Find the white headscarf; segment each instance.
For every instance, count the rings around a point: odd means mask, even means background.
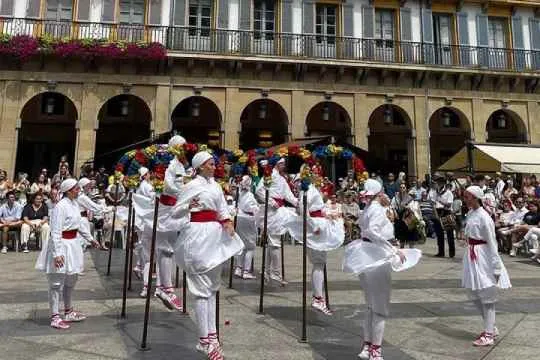
[[[382,191],[382,185],[378,181],[371,179],[369,179],[365,181],[364,185],[364,189],[361,193],[361,195],[366,196],[372,196],[376,195]]]
[[[192,168],[197,169],[201,166],[207,161],[213,158],[211,154],[205,151],[201,151],[194,155],[194,156],[192,160]]]
[[[84,188],[86,185],[90,184],[91,180],[87,179],[89,178],[84,177],[80,179],[79,180],[78,184],[80,188]]]
[[[180,146],[185,144],[186,142],[185,138],[179,135],[175,135],[169,140],[168,145],[170,147]]]
[[[251,188],[252,182],[251,177],[248,175],[244,175],[240,183],[240,188],[243,190],[248,190]]]
[[[74,178],[70,178],[65,180],[61,183],[59,190],[62,193],[64,193],[72,189],[76,186],[77,186],[77,180],[73,179]]]
[[[484,192],[479,186],[474,185],[466,188],[466,192],[467,192],[471,194],[475,197],[480,200],[483,200],[485,195]]]

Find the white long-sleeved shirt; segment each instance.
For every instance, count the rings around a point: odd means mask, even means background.
[[[287,182],[284,177],[279,174],[278,170],[274,168],[272,172],[272,182],[269,188],[269,203],[274,207],[278,207],[273,199],[283,199],[290,203],[296,207],[298,203],[298,199],[294,195],[291,190]],[[264,202],[265,193],[265,189],[263,185],[257,186],[256,195]]]
[[[165,173],[164,182],[164,188],[163,193],[177,197],[180,192],[183,185],[184,181],[183,177],[186,176],[185,166],[175,157],[169,164]]]
[[[53,245],[52,249],[54,257],[62,255],[62,232],[70,230],[78,230],[78,234],[90,243],[93,239],[92,236],[85,227],[81,226],[81,219],[80,208],[77,199],[71,200],[67,197],[65,197],[59,201],[52,212],[52,216],[50,224],[50,239]]]
[[[82,211],[89,211],[93,214],[97,216],[99,216],[103,214],[106,210],[104,206],[97,203],[91,200],[86,194],[82,193],[81,192],[77,198],[77,202],[79,205]]]
[[[465,228],[465,234],[468,239],[482,240],[486,241],[486,245],[489,249],[488,255],[489,257],[488,262],[491,266],[494,274],[499,276],[502,268],[501,259],[498,253],[498,247],[497,243],[494,223],[487,211],[483,207],[477,208],[479,209],[469,211]]]
[[[436,208],[439,209],[444,209],[442,208],[450,209],[452,205],[454,198],[453,194],[450,190],[446,190],[442,193],[437,196]]]
[[[391,245],[390,240],[394,239],[394,227],[392,223],[388,218],[386,208],[381,205],[378,201],[374,200],[364,209],[359,221],[361,229],[362,238],[366,238],[380,246],[381,246],[391,253],[395,253],[397,250]]]
[[[238,201],[238,209],[240,213],[249,214],[254,214],[258,211],[259,207],[259,206],[255,198],[253,193],[250,191],[241,191]]]
[[[142,180],[136,192],[138,194],[149,198],[152,199],[155,197],[155,192],[154,188],[150,182],[146,180]]]

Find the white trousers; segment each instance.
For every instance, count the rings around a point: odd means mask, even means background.
[[[72,309],[72,293],[78,278],[78,274],[69,275],[58,273],[54,273],[52,274],[47,274],[49,289],[48,294],[51,317],[60,314],[60,300],[62,295],[64,305],[64,310],[67,311]]]
[[[216,292],[212,292],[211,296],[207,298],[203,297],[196,297],[195,302],[195,306],[196,318],[198,329],[199,339],[206,339],[210,335],[216,334]]]
[[[25,223],[21,224],[21,243],[23,246],[27,244],[30,236],[33,230],[31,226]],[[42,244],[46,244],[48,240],[50,232],[50,228],[47,222],[38,227],[36,231],[39,232],[40,238]],[[39,225],[42,220],[36,219],[38,220],[31,220],[30,222],[35,225]]]

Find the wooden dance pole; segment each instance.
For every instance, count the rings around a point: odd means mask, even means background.
[[[182,312],[183,314],[187,314],[187,280],[186,273],[187,272],[183,271],[182,280],[182,300],[183,298]]]
[[[122,302],[121,315],[120,315],[122,319],[126,317],[126,312],[127,290],[128,272],[130,271],[129,266],[129,262],[130,258],[129,255],[132,250],[131,237],[131,227],[132,223],[131,219],[132,215],[132,192],[130,191],[128,195],[128,215],[127,234],[125,254],[124,265],[123,290]]]
[[[285,281],[285,267],[284,248],[284,236],[286,235],[282,235],[280,236],[281,254],[281,268],[282,280]]]
[[[130,236],[131,240],[130,242],[131,246],[130,250],[129,267],[128,286],[128,290],[131,291],[132,289],[132,279],[133,259],[134,247],[133,249],[135,235],[136,236],[137,236],[135,230],[135,210],[133,206],[132,208],[131,225],[131,233],[127,235]],[[137,241],[139,240],[137,237]]]
[[[265,188],[265,192],[264,215],[263,227],[262,240],[262,266],[261,275],[260,290],[259,309],[258,313],[263,315],[264,311],[264,287],[265,277],[266,255],[266,249],[268,237],[267,232],[268,203],[269,199],[269,192],[268,188]]]
[[[215,309],[216,316],[216,320],[215,318],[216,324],[215,323],[216,328],[216,333],[219,340],[220,328],[220,305],[220,291],[217,291],[216,294],[216,311]]]
[[[142,339],[140,346],[140,350],[144,351],[149,350],[147,343],[148,324],[149,318],[150,306],[150,302],[152,295],[152,283],[153,281],[152,274],[149,274],[148,279],[144,318]],[[155,203],[152,232],[151,242],[150,257],[150,263],[149,270],[153,269],[155,252],[156,236],[158,214],[159,204],[159,198],[156,196]]]
[[[117,204],[119,188],[119,183],[117,180],[116,184],[115,193],[115,203],[113,216],[109,246],[109,252],[107,270],[107,276],[111,275],[110,274],[110,273],[112,254],[113,243],[115,234],[115,226],[116,218]]]
[[[327,274],[327,266],[325,262],[324,269],[324,283],[325,299],[327,308],[330,310],[329,295],[328,287]]]
[[[302,274],[303,272],[302,285],[302,333],[300,341],[303,342],[307,342],[307,191],[304,191],[302,196],[303,204],[303,225],[302,242],[303,240],[302,249]]]
[[[175,281],[175,288],[179,288],[179,267],[177,266],[176,265]]]
[[[238,205],[239,195],[240,189],[239,191],[238,183],[237,185],[235,197],[235,210],[234,225],[234,229],[236,232],[238,213]],[[232,256],[230,260],[229,282],[228,286],[231,290],[232,286],[234,270],[234,256]]]

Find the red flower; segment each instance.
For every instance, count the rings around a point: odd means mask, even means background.
[[[268,165],[266,165],[265,167],[264,165],[263,172],[264,176],[271,176],[272,174],[272,167]]]
[[[122,163],[121,165],[120,163],[116,165],[115,170],[117,172],[121,172],[121,174],[124,170],[124,167]]]
[[[293,155],[297,155],[299,153],[300,149],[300,147],[298,145],[294,144],[289,146],[288,151],[289,156]]]
[[[266,157],[271,158],[273,156],[274,152],[274,151],[269,149],[268,151],[267,149],[266,156]]]
[[[223,163],[218,163],[216,166],[215,172],[214,174],[215,178],[223,178],[225,175],[225,171]]]
[[[355,157],[353,160],[353,167],[356,172],[361,172],[365,171],[365,165],[362,159]]]
[[[139,162],[142,166],[146,165],[147,159],[145,155],[143,154],[141,150],[137,150],[137,151],[134,157],[137,162]]]

